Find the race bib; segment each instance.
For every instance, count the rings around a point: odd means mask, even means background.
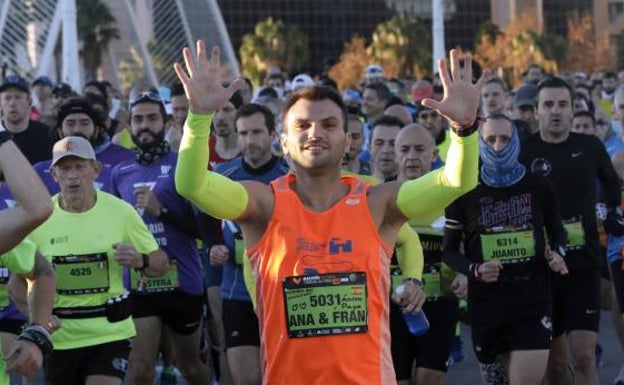
[[[503,263],[509,263],[524,262],[535,256],[535,242],[532,229],[524,231],[511,231],[485,234],[481,234],[481,242],[483,258],[484,262],[495,260],[499,260]]]
[[[566,250],[575,250],[583,248],[585,245],[585,236],[582,224],[582,220],[579,219],[575,220],[564,221],[563,225],[567,233],[568,238],[568,242],[566,246]]]
[[[359,333],[365,333],[368,329],[367,288],[366,275],[363,271],[354,273],[341,273],[305,276],[284,277],[282,286],[285,308],[285,313],[288,336],[294,338],[325,336]]]
[[[100,253],[96,254],[55,256],[52,257],[52,264],[55,271],[57,293],[66,295],[75,295],[97,293],[105,292],[109,290],[109,281],[108,258],[106,253]]]
[[[439,264],[425,264],[423,272],[423,277],[422,281],[423,285],[423,289],[427,296],[427,301],[433,301],[437,300],[444,295],[442,288],[442,272]]]
[[[179,279],[178,274],[177,261],[173,259],[169,261],[169,269],[163,276],[155,277],[148,277],[143,275],[134,269],[130,269],[131,290],[151,293],[158,292],[167,292],[175,290],[179,287]]]

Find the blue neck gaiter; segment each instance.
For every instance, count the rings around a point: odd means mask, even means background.
[[[480,157],[482,161],[481,172],[481,179],[486,185],[497,188],[510,186],[514,184],[524,177],[526,171],[525,166],[518,162],[518,158],[520,150],[520,141],[515,127],[510,140],[506,147],[499,151],[493,149],[479,136]]]

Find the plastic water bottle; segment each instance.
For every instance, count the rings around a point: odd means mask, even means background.
[[[420,336],[426,333],[429,329],[430,325],[428,320],[422,308],[421,311],[415,314],[409,313],[402,313],[405,321],[408,327],[411,334],[415,336]],[[404,285],[399,285],[401,286],[396,287],[395,292],[398,296],[403,295],[405,290]]]

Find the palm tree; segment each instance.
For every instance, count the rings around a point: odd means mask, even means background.
[[[272,66],[278,66],[289,72],[297,71],[306,63],[309,53],[307,36],[296,26],[286,25],[281,21],[270,17],[255,26],[253,34],[247,34],[243,36],[243,40],[240,48],[241,66],[244,74],[256,84],[262,83],[266,69]]]
[[[418,18],[399,15],[377,26],[372,36],[372,41],[368,49],[368,53],[373,60],[382,65],[386,74],[393,77],[407,75],[430,75],[431,52],[429,48],[431,44],[431,36],[426,26]]]
[[[82,44],[81,55],[85,69],[85,74],[87,79],[95,79],[102,62],[102,53],[107,50],[108,46],[112,40],[120,38],[120,34],[116,26],[117,21],[111,12],[108,6],[100,0],[77,0],[77,25],[78,37]]]

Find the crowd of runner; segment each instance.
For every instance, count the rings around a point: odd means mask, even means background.
[[[89,81],[81,91],[43,76],[30,83],[18,75],[5,76],[0,85],[0,173],[0,225],[5,233],[0,238],[0,335],[3,355],[1,384],[35,384],[43,376],[47,385],[178,384],[183,376],[187,384],[443,384],[447,370],[463,358],[465,348],[474,348],[484,384],[599,384],[596,369],[601,360],[597,337],[601,309],[610,309],[624,351],[624,227],[622,189],[624,174],[624,72],[546,74],[539,65],[530,65],[514,89],[503,79],[474,67],[470,57],[451,52],[433,79],[387,78],[379,65],[368,65],[357,88],[339,90],[327,73],[290,76],[277,67],[268,68],[264,84],[256,88],[248,79],[222,79],[219,70],[219,49],[208,52],[200,41],[195,56],[185,48],[184,63],[174,65],[179,82],[162,88],[140,83],[122,93],[107,81]],[[414,331],[409,315],[426,315],[424,330]],[[472,341],[462,341],[459,322],[470,325]],[[624,366],[613,384],[624,385]]]

